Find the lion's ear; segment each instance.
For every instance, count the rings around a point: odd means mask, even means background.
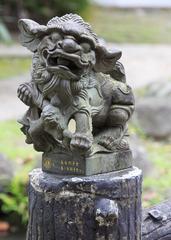
[[[99,72],[108,73],[112,71],[115,66],[117,60],[121,58],[122,52],[118,50],[113,50],[109,51],[106,47],[102,45],[98,45],[96,48],[95,53],[96,51],[96,61],[95,68],[94,66],[95,71]]]
[[[20,19],[18,23],[18,26],[21,33],[20,38],[21,44],[26,47],[33,52],[35,52],[37,49],[37,47],[41,40],[41,35],[47,31],[47,27],[43,25],[40,25],[36,22],[29,19]]]

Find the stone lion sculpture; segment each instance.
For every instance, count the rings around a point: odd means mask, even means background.
[[[23,45],[33,52],[32,77],[30,82],[21,84],[18,89],[18,96],[29,108],[25,115],[19,122],[23,125],[22,130],[26,136],[26,143],[32,143],[37,151],[50,152],[54,151],[67,153],[68,152],[75,152],[81,155],[89,156],[99,152],[114,152],[123,149],[130,149],[126,140],[127,134],[127,122],[133,113],[134,107],[134,98],[131,89],[126,83],[124,68],[122,64],[118,61],[121,56],[121,52],[117,50],[113,50],[109,51],[105,45],[100,42],[88,23],[84,22],[82,18],[75,14],[68,14],[61,17],[55,17],[48,22],[46,27],[28,19],[21,19],[19,22],[19,28],[21,32],[21,41]],[[71,119],[75,119],[76,127],[75,133],[71,133],[68,128],[68,124]]]

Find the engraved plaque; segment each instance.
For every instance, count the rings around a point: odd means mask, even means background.
[[[56,153],[52,154],[52,153],[50,154],[43,154],[43,156],[42,167],[43,171],[54,173],[61,175],[85,175],[85,162],[83,157],[77,156],[67,155],[63,153]]]

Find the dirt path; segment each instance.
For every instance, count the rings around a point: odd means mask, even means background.
[[[110,44],[109,43],[110,47],[115,47],[121,49],[123,53],[122,61],[126,69],[127,77],[127,81],[133,88],[133,89],[141,87],[153,82],[166,80],[171,79],[171,45],[129,45],[131,44],[117,45]],[[13,119],[19,118],[24,112],[27,107],[17,99],[16,94],[17,88],[21,81],[22,82],[28,81],[29,77],[29,73],[25,76],[21,76],[13,78],[8,80],[0,81],[0,120]],[[29,52],[22,53],[22,51],[24,48],[17,46],[16,51],[14,47],[8,51],[6,48],[7,55],[10,56],[10,50],[14,56],[18,53],[19,55],[28,54],[29,56]],[[1,52],[1,45],[0,47],[0,54]]]
[[[171,45],[133,45],[127,44],[129,45],[115,45],[116,47],[117,48],[122,50],[122,56],[121,60],[125,67],[127,78],[127,82],[134,88],[138,88],[146,85],[153,82],[160,81],[164,81],[170,79],[171,81]]]
[[[9,45],[0,44],[0,57],[22,57],[31,56],[32,54],[31,52],[24,47],[19,44]]]
[[[17,97],[17,89],[20,83],[23,82],[28,81],[29,77],[28,73],[27,75],[21,76],[7,80],[1,80],[0,83],[0,120],[14,119],[18,119],[21,115],[22,116],[27,108]]]

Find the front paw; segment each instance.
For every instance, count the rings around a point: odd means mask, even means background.
[[[29,89],[26,84],[21,84],[18,89],[17,92],[19,99],[25,104],[29,106],[32,104],[32,95]]]
[[[77,133],[75,133],[71,140],[70,144],[71,150],[79,151],[84,152],[88,151],[92,146],[93,140],[93,138],[91,134]]]
[[[111,151],[125,149],[123,150],[129,149],[129,145],[126,139],[122,138],[123,139],[116,139],[110,136],[104,136],[99,140],[98,144],[102,146]]]
[[[109,150],[112,150],[118,143],[117,142],[113,137],[109,136],[104,136],[100,139],[99,140],[98,144],[104,147]]]

